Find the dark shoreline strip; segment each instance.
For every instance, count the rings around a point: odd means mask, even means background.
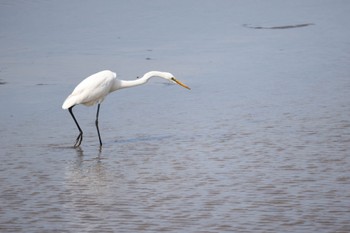
[[[244,27],[254,29],[273,29],[271,30],[276,29],[290,29],[304,27],[312,25],[315,25],[312,23],[307,23],[303,24],[290,25],[278,26],[267,27],[263,26],[252,26],[247,24],[243,24]]]

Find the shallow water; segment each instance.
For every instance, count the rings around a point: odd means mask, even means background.
[[[350,4],[340,1],[309,1],[284,3],[277,1],[201,1],[200,5],[195,1],[100,2],[90,1],[79,2],[5,1],[0,2],[0,107],[1,158],[0,171],[0,232],[238,232],[350,232],[350,226],[350,108],[349,47],[350,31],[347,26]],[[152,80],[147,85],[111,94],[101,105],[100,128],[104,145],[100,151],[94,120],[97,107],[76,106],[74,111],[84,131],[84,139],[80,148],[72,148],[78,132],[68,112],[61,109],[62,102],[82,78],[103,69],[115,70],[121,79],[133,79],[150,70],[166,70],[191,87],[189,91],[178,86],[165,84],[163,80]],[[284,27],[309,24],[303,27]],[[259,27],[273,30],[255,30]],[[254,25],[251,29],[244,25]]]

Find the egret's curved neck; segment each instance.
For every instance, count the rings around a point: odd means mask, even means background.
[[[143,75],[144,76],[135,80],[120,80],[119,88],[126,88],[141,85],[146,83],[150,78],[158,76],[158,77],[162,77],[162,72],[156,71],[150,71]]]

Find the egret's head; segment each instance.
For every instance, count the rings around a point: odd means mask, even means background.
[[[190,88],[186,85],[181,82],[174,77],[174,75],[168,72],[154,71],[149,71],[151,72],[147,72],[141,79],[145,79],[146,81],[151,78],[154,77],[160,77],[170,81],[171,82],[179,85],[185,88],[190,90]]]
[[[185,88],[190,90],[190,87],[189,87],[178,80],[174,77],[175,76],[170,73],[166,72],[164,74],[165,78],[172,82],[181,86]]]

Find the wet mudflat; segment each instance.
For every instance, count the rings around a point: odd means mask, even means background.
[[[350,4],[342,1],[295,1],[281,3],[277,1],[166,1],[88,2],[3,1],[0,5],[0,107],[0,160],[0,232],[278,232],[350,232],[350,107],[349,48],[350,31],[348,27]],[[192,91],[154,79],[144,86],[114,92],[102,103],[100,113],[100,128],[104,145],[100,150],[94,122],[96,107],[76,106],[74,111],[84,131],[84,139],[80,148],[72,148],[78,132],[68,112],[60,109],[64,99],[84,77],[104,69],[112,69],[123,79],[131,80],[150,70],[168,71],[191,87]]]

